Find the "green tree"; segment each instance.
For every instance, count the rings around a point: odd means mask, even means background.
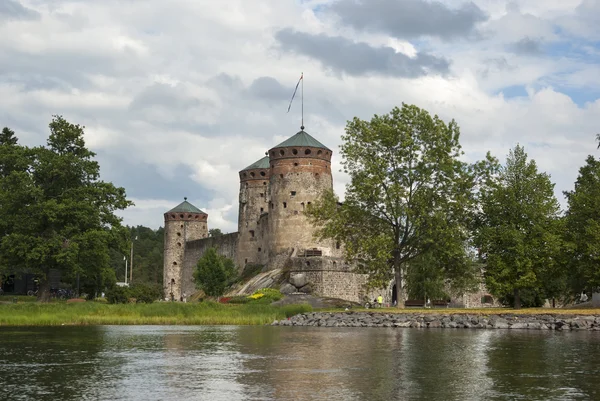
[[[235,279],[236,275],[235,263],[230,259],[218,254],[215,248],[209,248],[199,260],[194,275],[195,281],[197,288],[203,290],[206,295],[217,297],[222,295],[227,287],[231,285]]]
[[[539,173],[534,160],[528,161],[524,148],[518,145],[509,152],[505,167],[502,167],[498,176],[490,180],[482,191],[482,211],[479,229],[477,235],[477,242],[486,262],[485,280],[490,291],[499,297],[514,299],[514,305],[517,309],[521,307],[520,292],[529,289],[538,289],[543,287],[542,277],[554,269],[560,268],[558,258],[562,245],[557,222],[560,209],[553,192],[554,186],[546,173]]]
[[[348,122],[341,147],[343,171],[349,174],[351,181],[346,187],[345,200],[341,205],[333,192],[327,192],[306,212],[318,228],[316,235],[322,239],[331,238],[344,243],[347,258],[358,262],[358,271],[368,273],[371,286],[380,288],[395,278],[398,291],[398,305],[402,306],[405,299],[404,280],[413,259],[432,251],[445,262],[448,270],[464,268],[469,230],[470,216],[476,203],[476,198],[473,188],[480,174],[490,169],[487,162],[470,165],[460,161],[459,128],[454,120],[448,124],[416,106],[403,104],[401,108],[395,108],[388,114],[381,116],[376,115],[368,122],[357,118]]]
[[[10,141],[15,149],[7,158],[5,152],[1,153],[0,165],[4,172],[10,164],[9,171],[0,177],[0,220],[5,222],[3,226],[4,235],[0,239],[0,269],[20,273],[35,273],[41,275],[39,296],[43,301],[49,298],[48,272],[52,269],[58,269],[64,279],[74,282],[76,277],[86,282],[96,283],[96,289],[115,281],[110,272],[109,257],[109,245],[123,243],[123,231],[119,219],[113,212],[124,209],[132,204],[125,196],[125,190],[99,179],[99,164],[92,158],[96,155],[84,146],[84,127],[70,123],[56,115],[49,124],[50,132],[46,147],[27,148],[16,145],[16,141]],[[3,129],[3,138],[8,136]]]
[[[218,228],[212,228],[214,229],[209,229],[209,237],[216,237],[221,236],[223,235],[222,231]]]
[[[568,202],[568,209],[566,213],[566,239],[570,245],[569,259],[571,276],[576,285],[576,290],[600,288],[600,160],[588,155],[586,163],[580,170],[573,191],[564,192]]]

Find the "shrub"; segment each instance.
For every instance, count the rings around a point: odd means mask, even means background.
[[[129,289],[129,294],[128,294],[130,298],[135,298],[137,303],[151,303],[158,300],[162,297],[162,291],[159,286],[155,285],[143,284],[141,283],[132,285]]]
[[[252,300],[248,297],[244,296],[233,296],[235,297],[231,297],[228,302],[230,304],[245,304],[250,302]]]
[[[283,294],[279,290],[270,288],[263,288],[258,290],[253,294],[248,297],[251,303],[265,304],[269,304],[273,302],[277,301],[283,298]]]
[[[116,286],[106,291],[106,300],[111,304],[123,304],[128,303],[129,297],[129,293],[128,288]]]

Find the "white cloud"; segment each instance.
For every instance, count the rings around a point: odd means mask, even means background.
[[[340,173],[338,147],[346,120],[357,116],[364,119],[387,112],[402,102],[413,103],[447,120],[454,117],[461,127],[463,147],[469,159],[479,158],[489,149],[501,160],[518,141],[557,182],[557,193],[570,188],[586,155],[595,151],[594,138],[600,124],[598,85],[597,17],[600,3],[588,0],[525,0],[514,3],[497,0],[474,1],[490,18],[478,26],[478,38],[444,41],[432,38],[404,42],[382,33],[355,31],[320,9],[331,2],[320,0],[297,2],[276,0],[170,1],[125,2],[114,0],[86,2],[71,0],[24,0],[20,3],[40,13],[39,19],[9,19],[0,24],[0,124],[15,129],[24,144],[44,144],[51,114],[62,114],[69,120],[87,126],[86,143],[99,154],[104,179],[124,184],[137,206],[122,213],[127,224],[162,225],[163,213],[191,194],[189,201],[209,213],[209,225],[233,232],[237,225],[238,171],[262,157],[265,151],[298,131],[300,124],[299,97],[288,115],[285,110],[300,71],[305,75],[305,123],[308,132],[333,150],[334,189],[341,195],[348,178]],[[383,77],[379,75],[351,76],[321,65],[319,60],[278,50],[275,32],[288,28],[312,34],[341,36],[377,47],[386,46],[411,57],[422,51],[451,61],[448,75],[428,75],[413,79]],[[539,41],[541,54],[520,54],[510,47],[527,37],[533,50]],[[252,92],[252,86],[262,76],[277,80],[267,92]],[[559,50],[548,52],[548,46],[572,47],[581,51],[575,56]],[[589,104],[577,103],[570,97],[585,89]],[[513,85],[525,88],[521,97],[510,96]],[[465,1],[454,0],[448,4],[458,8]],[[145,177],[143,182],[132,182],[129,177]]]

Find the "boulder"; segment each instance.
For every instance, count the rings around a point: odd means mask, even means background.
[[[307,285],[308,284],[308,280],[305,274],[301,273],[297,273],[299,274],[292,274],[290,277],[289,282],[294,286],[299,289]]]
[[[288,295],[293,293],[296,292],[296,287],[288,283],[284,283],[280,288],[280,292],[283,294]]]
[[[312,288],[310,284],[308,284],[297,290],[302,293],[308,294],[312,293]]]

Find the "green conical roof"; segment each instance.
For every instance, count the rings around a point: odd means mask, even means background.
[[[268,156],[266,156],[247,167],[240,171],[242,171],[254,169],[267,169],[270,167],[269,162],[270,160]]]
[[[167,213],[172,213],[170,212],[177,213],[181,212],[186,213],[192,213],[207,214],[187,201],[187,198],[184,198],[184,201],[174,208],[168,211]]]
[[[293,136],[273,148],[288,147],[295,147],[293,146],[302,147],[312,147],[326,149],[326,150],[331,150],[325,146],[303,130],[301,130]]]

